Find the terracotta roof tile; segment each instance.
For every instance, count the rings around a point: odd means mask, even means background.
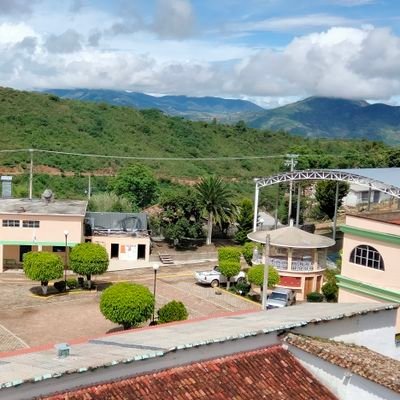
[[[338,366],[345,368],[356,374],[376,383],[384,386],[396,392],[400,393],[400,361],[396,360],[373,351],[363,346],[354,345],[327,339],[306,336],[290,333],[285,336],[284,341],[300,349]]]
[[[337,399],[330,391],[323,386],[287,351],[280,346],[274,346],[259,350],[237,354],[226,357],[165,370],[150,374],[137,376],[119,381],[97,385],[47,397],[46,400],[59,400],[63,399],[74,400],[82,399],[89,400],[112,399],[137,400],[204,400],[208,399],[219,400],[252,400],[256,398],[272,398],[276,400],[332,400]]]

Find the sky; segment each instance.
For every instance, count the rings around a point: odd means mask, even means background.
[[[313,95],[379,101],[400,106],[400,0],[111,0],[0,0],[0,85],[18,89],[31,90],[50,88],[97,88],[136,91],[147,93],[248,99],[266,107],[274,107]]]

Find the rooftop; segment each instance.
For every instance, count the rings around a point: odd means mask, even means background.
[[[163,399],[167,400],[184,399],[235,399],[252,400],[256,398],[272,398],[276,400],[302,400],[306,399],[333,400],[337,399],[330,391],[323,386],[288,352],[279,345],[269,347],[254,351],[241,353],[221,358],[169,369],[159,372],[133,377],[115,382],[111,382],[67,392],[44,398],[48,400],[61,400],[67,398],[71,400],[86,399],[90,400],[103,399]]]
[[[266,311],[239,313],[213,318],[139,329],[135,329],[93,339],[87,339],[72,344],[70,356],[64,359],[56,358],[53,345],[29,352],[23,350],[12,355],[0,354],[0,388],[13,387],[26,382],[36,382],[58,377],[58,382],[74,373],[89,371],[92,380],[97,372],[102,373],[103,367],[112,365],[121,368],[134,368],[138,361],[158,358],[158,366],[171,355],[175,358],[188,353],[180,351],[216,344],[221,345],[227,343],[231,347],[241,339],[258,337],[266,347],[265,334],[305,326],[315,323],[340,319],[381,311],[397,309],[398,305],[373,303],[363,304],[341,303],[306,303],[290,307]],[[109,368],[106,373],[113,372]]]
[[[272,246],[288,248],[300,248],[304,249],[315,248],[326,248],[335,245],[335,240],[319,235],[310,233],[293,226],[290,226],[269,231],[259,231],[248,234],[248,238],[253,241],[261,243],[265,243],[267,233],[270,237],[270,243]]]
[[[354,217],[373,220],[376,221],[387,223],[389,224],[400,225],[400,211],[396,210],[398,211],[371,212],[353,213],[348,213],[349,216]]]
[[[400,361],[384,356],[365,347],[336,341],[332,340],[306,336],[298,334],[288,333],[284,339],[284,341],[306,352],[314,355],[324,360],[341,367],[347,369],[356,374],[376,383],[384,386],[400,394]]]
[[[40,199],[10,199],[0,198],[0,214],[17,214],[22,216],[27,215],[60,215],[83,216],[85,215],[87,206],[87,201],[77,200],[54,200],[48,203],[44,200]]]

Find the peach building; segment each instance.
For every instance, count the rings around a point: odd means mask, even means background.
[[[309,233],[293,226],[289,226],[275,230],[251,232],[248,236],[249,239],[256,242],[265,244],[267,233],[270,238],[270,245],[269,264],[273,266],[278,270],[280,277],[280,282],[278,286],[293,289],[296,293],[297,300],[301,301],[306,299],[308,293],[316,291],[320,292],[323,280],[323,276],[324,272],[327,267],[327,249],[335,244],[334,240],[323,236]]]
[[[90,241],[102,244],[106,248],[110,258],[109,270],[127,269],[136,266],[148,263],[150,251],[150,240],[147,230],[147,219],[145,214],[99,213],[86,213],[87,201],[75,200],[61,200],[23,199],[0,198],[0,272],[7,268],[21,267],[24,254],[31,251],[47,251],[59,253],[64,260],[65,254],[65,246],[72,247],[81,242]]]
[[[343,303],[348,302],[358,303],[373,302],[389,302],[400,303],[400,212],[388,212],[386,213],[365,213],[358,215],[347,215],[345,222],[341,229],[344,233],[342,263],[341,273],[338,277],[339,295],[339,302]],[[400,313],[398,313],[397,322],[397,332],[400,332]]]

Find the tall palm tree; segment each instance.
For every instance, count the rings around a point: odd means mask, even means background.
[[[200,205],[208,221],[207,228],[207,239],[206,243],[207,245],[211,244],[213,222],[220,223],[234,220],[237,213],[237,208],[233,202],[234,194],[220,178],[215,176],[209,176],[203,178],[195,187],[197,192]]]

